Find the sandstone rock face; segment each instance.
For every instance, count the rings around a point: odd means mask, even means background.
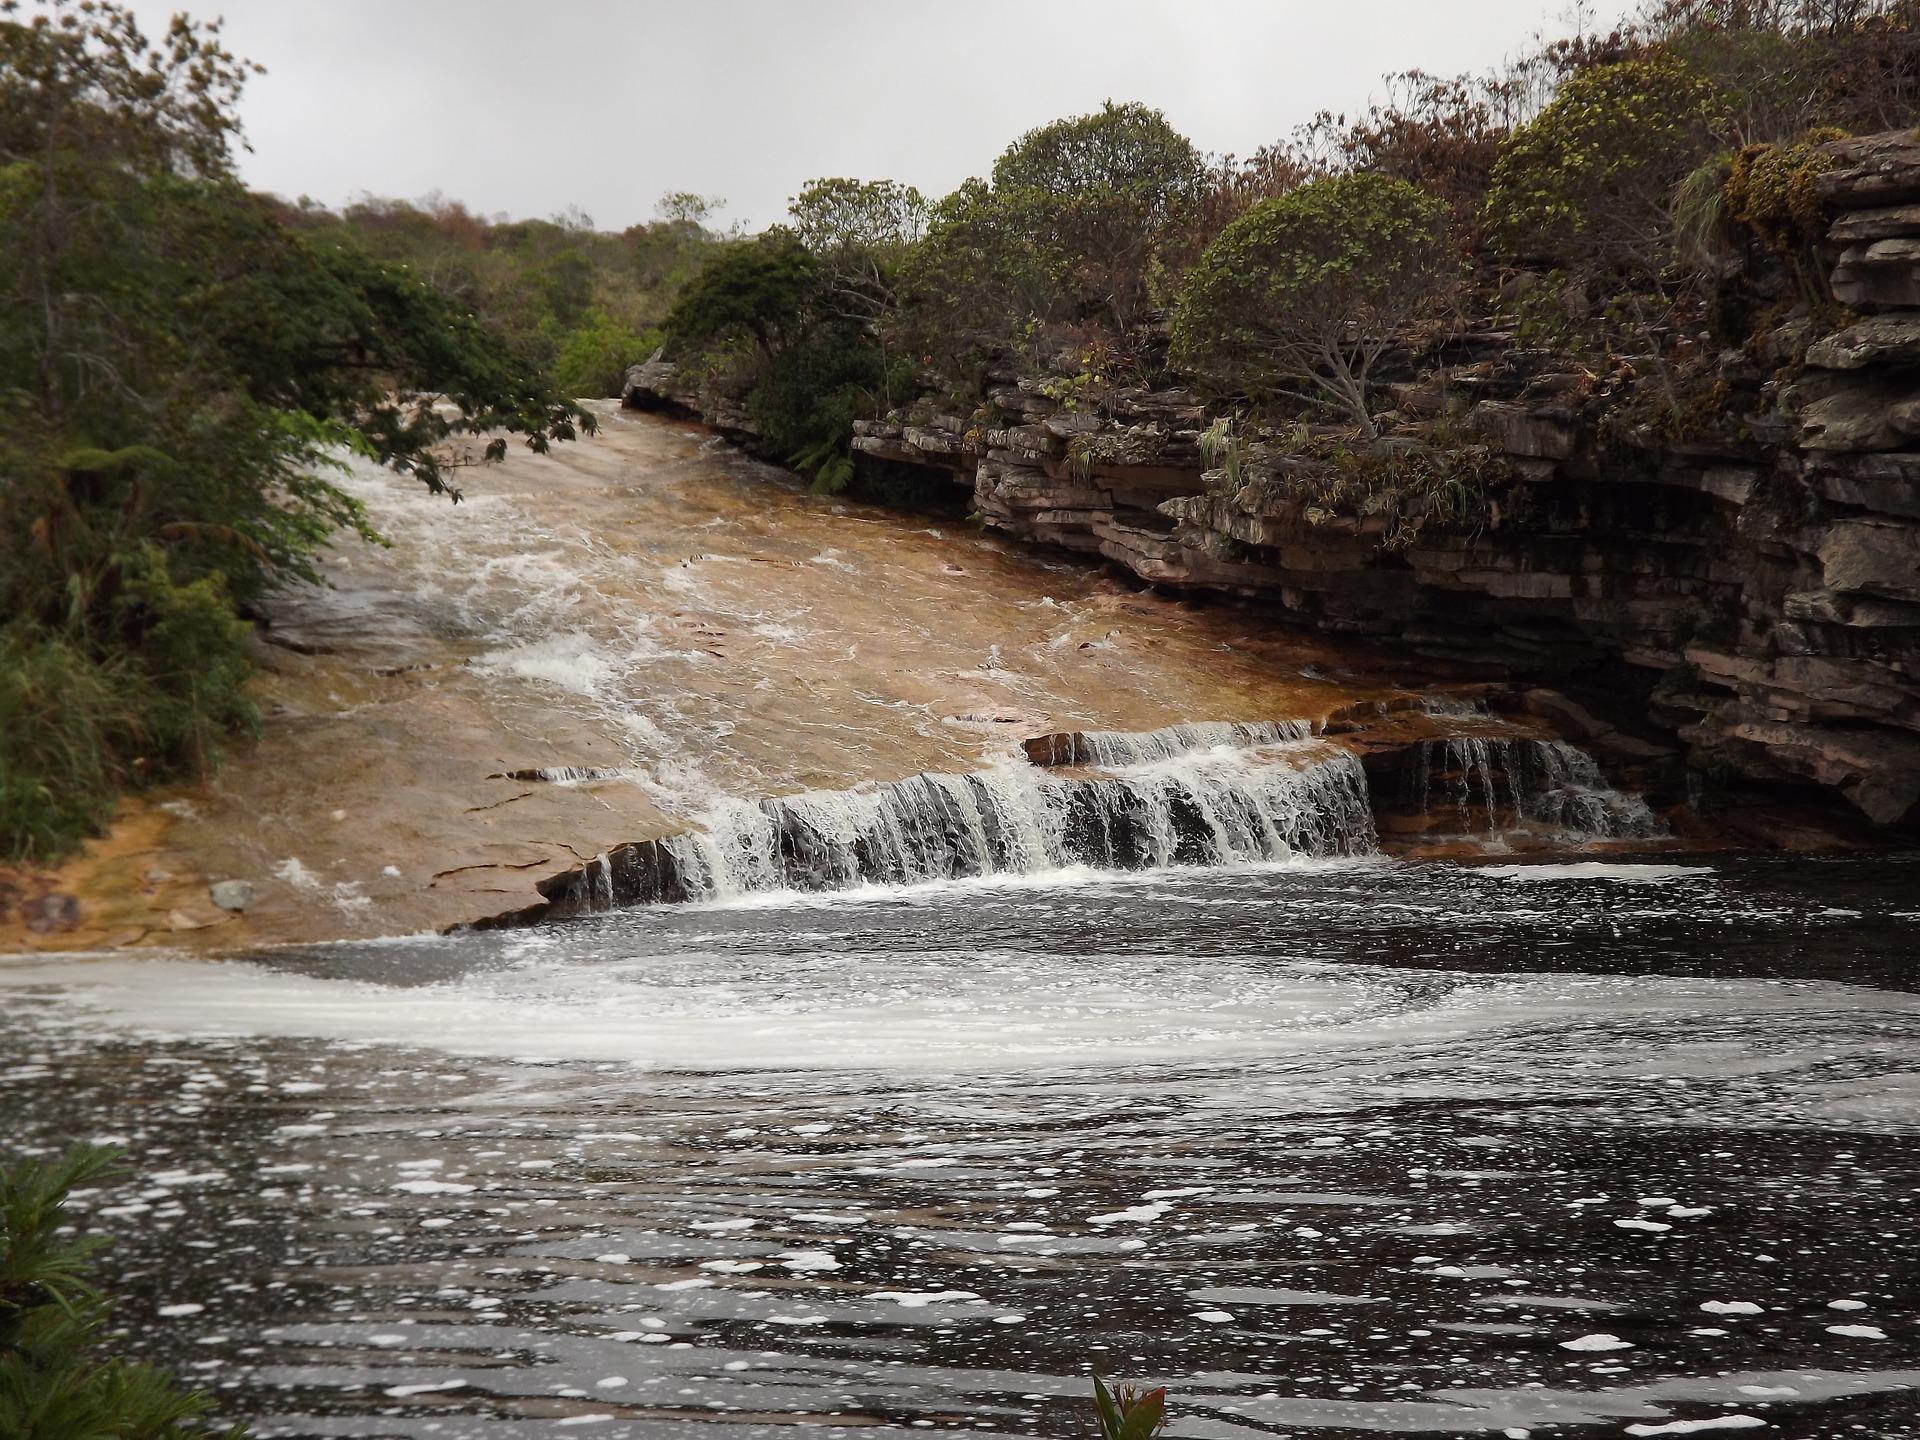
[[[1234,472],[1206,469],[1199,446],[1205,407],[1187,392],[1114,389],[1069,412],[1030,377],[997,375],[987,387],[989,418],[919,413],[859,425],[853,448],[871,459],[936,467],[970,492],[984,523],[1011,535],[1109,561],[1156,585],[1231,595],[1271,607],[1279,619],[1333,633],[1378,637],[1511,679],[1538,681],[1634,712],[1638,733],[1608,729],[1622,756],[1663,733],[1694,762],[1766,782],[1830,789],[1878,825],[1920,824],[1920,136],[1903,131],[1836,142],[1818,190],[1832,218],[1833,292],[1860,317],[1806,351],[1806,370],[1777,407],[1762,397],[1767,375],[1736,356],[1722,362],[1735,394],[1730,423],[1682,440],[1645,432],[1599,440],[1607,399],[1590,394],[1593,380],[1489,327],[1455,338],[1430,369],[1389,387],[1403,425],[1389,443],[1417,446],[1421,426],[1442,421],[1479,438],[1517,480],[1475,528],[1422,527],[1409,543],[1383,549],[1388,518],[1365,510],[1331,515],[1311,501],[1313,462],[1255,445]],[[704,402],[676,392],[670,371],[651,364],[629,374],[634,403],[694,407]]]
[[[1856,370],[1870,365],[1893,364],[1920,364],[1920,312],[1907,311],[1871,316],[1809,347],[1807,358],[1810,365],[1830,370]],[[1920,206],[1903,208],[1901,214],[1914,214],[1916,226],[1920,226]]]

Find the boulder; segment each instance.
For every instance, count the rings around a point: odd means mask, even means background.
[[[1895,237],[1852,246],[1843,251],[1829,281],[1836,301],[1854,307],[1906,308],[1920,306],[1920,237]]]
[[[1842,452],[1880,451],[1900,448],[1906,440],[1900,407],[1916,398],[1915,385],[1896,381],[1863,381],[1835,386],[1806,383],[1796,388],[1800,423],[1799,444],[1808,450]]]
[[[1920,519],[1920,453],[1900,451],[1844,455],[1836,454],[1817,456],[1807,469],[1808,478],[1825,498],[1840,504],[1859,507],[1893,516]]]
[[[81,918],[81,906],[76,897],[66,893],[53,893],[40,896],[24,902],[20,907],[27,929],[36,934],[70,931],[77,927]]]
[[[1836,243],[1855,243],[1906,235],[1920,235],[1920,203],[1850,211],[1842,214],[1834,223],[1829,232],[1829,238]]]
[[[1829,210],[1854,210],[1920,202],[1920,140],[1912,129],[1903,129],[1844,139],[1820,147],[1831,163],[1828,170],[1816,178],[1816,194]]]
[[[209,884],[209,897],[214,905],[224,911],[239,913],[249,909],[255,897],[254,886],[246,880],[229,879]]]
[[[1470,416],[1473,426],[1491,437],[1496,447],[1508,454],[1537,459],[1564,460],[1573,455],[1578,434],[1575,416],[1570,407],[1560,404],[1531,405],[1513,402],[1488,401],[1477,405]]]
[[[1827,589],[1835,592],[1867,594],[1908,603],[1920,602],[1920,525],[1887,520],[1861,518],[1836,521],[1830,528],[1817,553]]]

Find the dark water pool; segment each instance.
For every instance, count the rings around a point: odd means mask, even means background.
[[[1170,1386],[1175,1436],[1920,1436],[1920,995],[1920,860],[1706,860],[1540,866],[1344,865],[1017,883],[767,901],[750,908],[627,912],[545,932],[313,948],[232,961],[0,959],[0,1135],[10,1153],[107,1136],[128,1147],[136,1176],[83,1202],[112,1248],[132,1348],[185,1369],[265,1435],[504,1437],[773,1434],[777,1427],[1084,1435],[1090,1371]]]

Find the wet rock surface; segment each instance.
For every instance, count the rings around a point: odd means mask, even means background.
[[[394,544],[382,550],[345,538],[326,562],[330,586],[279,596],[258,632],[256,696],[268,721],[260,741],[234,745],[213,782],[130,799],[112,833],[54,874],[0,878],[0,951],[186,945],[206,949],[429,931],[540,901],[534,884],[610,850],[689,829],[717,804],[990,767],[1015,755],[1022,735],[1077,725],[1144,731],[1200,717],[1303,716],[1409,683],[1403,658],[1279,631],[1256,617],[1181,604],[976,530],[826,499],[684,422],[604,408],[601,436],[478,471],[458,508],[432,499],[406,479],[361,466],[346,481]],[[24,904],[55,893],[78,897],[75,923],[30,928]],[[234,878],[253,884],[252,903],[223,909],[207,887]]]

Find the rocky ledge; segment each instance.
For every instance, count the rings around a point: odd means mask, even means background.
[[[864,464],[934,467],[970,491],[980,520],[997,531],[1106,560],[1155,585],[1241,597],[1320,631],[1393,638],[1419,652],[1509,679],[1552,683],[1629,728],[1669,736],[1707,780],[1838,794],[1877,827],[1920,823],[1920,135],[1899,132],[1831,144],[1818,191],[1831,219],[1831,288],[1846,322],[1809,346],[1810,313],[1785,305],[1777,329],[1712,360],[1694,424],[1644,419],[1651,376],[1592,374],[1489,323],[1460,336],[1397,384],[1376,453],[1417,465],[1441,445],[1496,478],[1473,513],[1422,524],[1439,500],[1420,493],[1342,504],[1339,463],[1313,448],[1315,426],[1243,436],[1224,465],[1202,457],[1208,413],[1194,394],[998,375],[981,410],[962,415],[925,404],[860,427],[852,445]],[[697,412],[725,433],[752,438],[739,406],[686,392],[658,360],[629,373],[627,403]]]

